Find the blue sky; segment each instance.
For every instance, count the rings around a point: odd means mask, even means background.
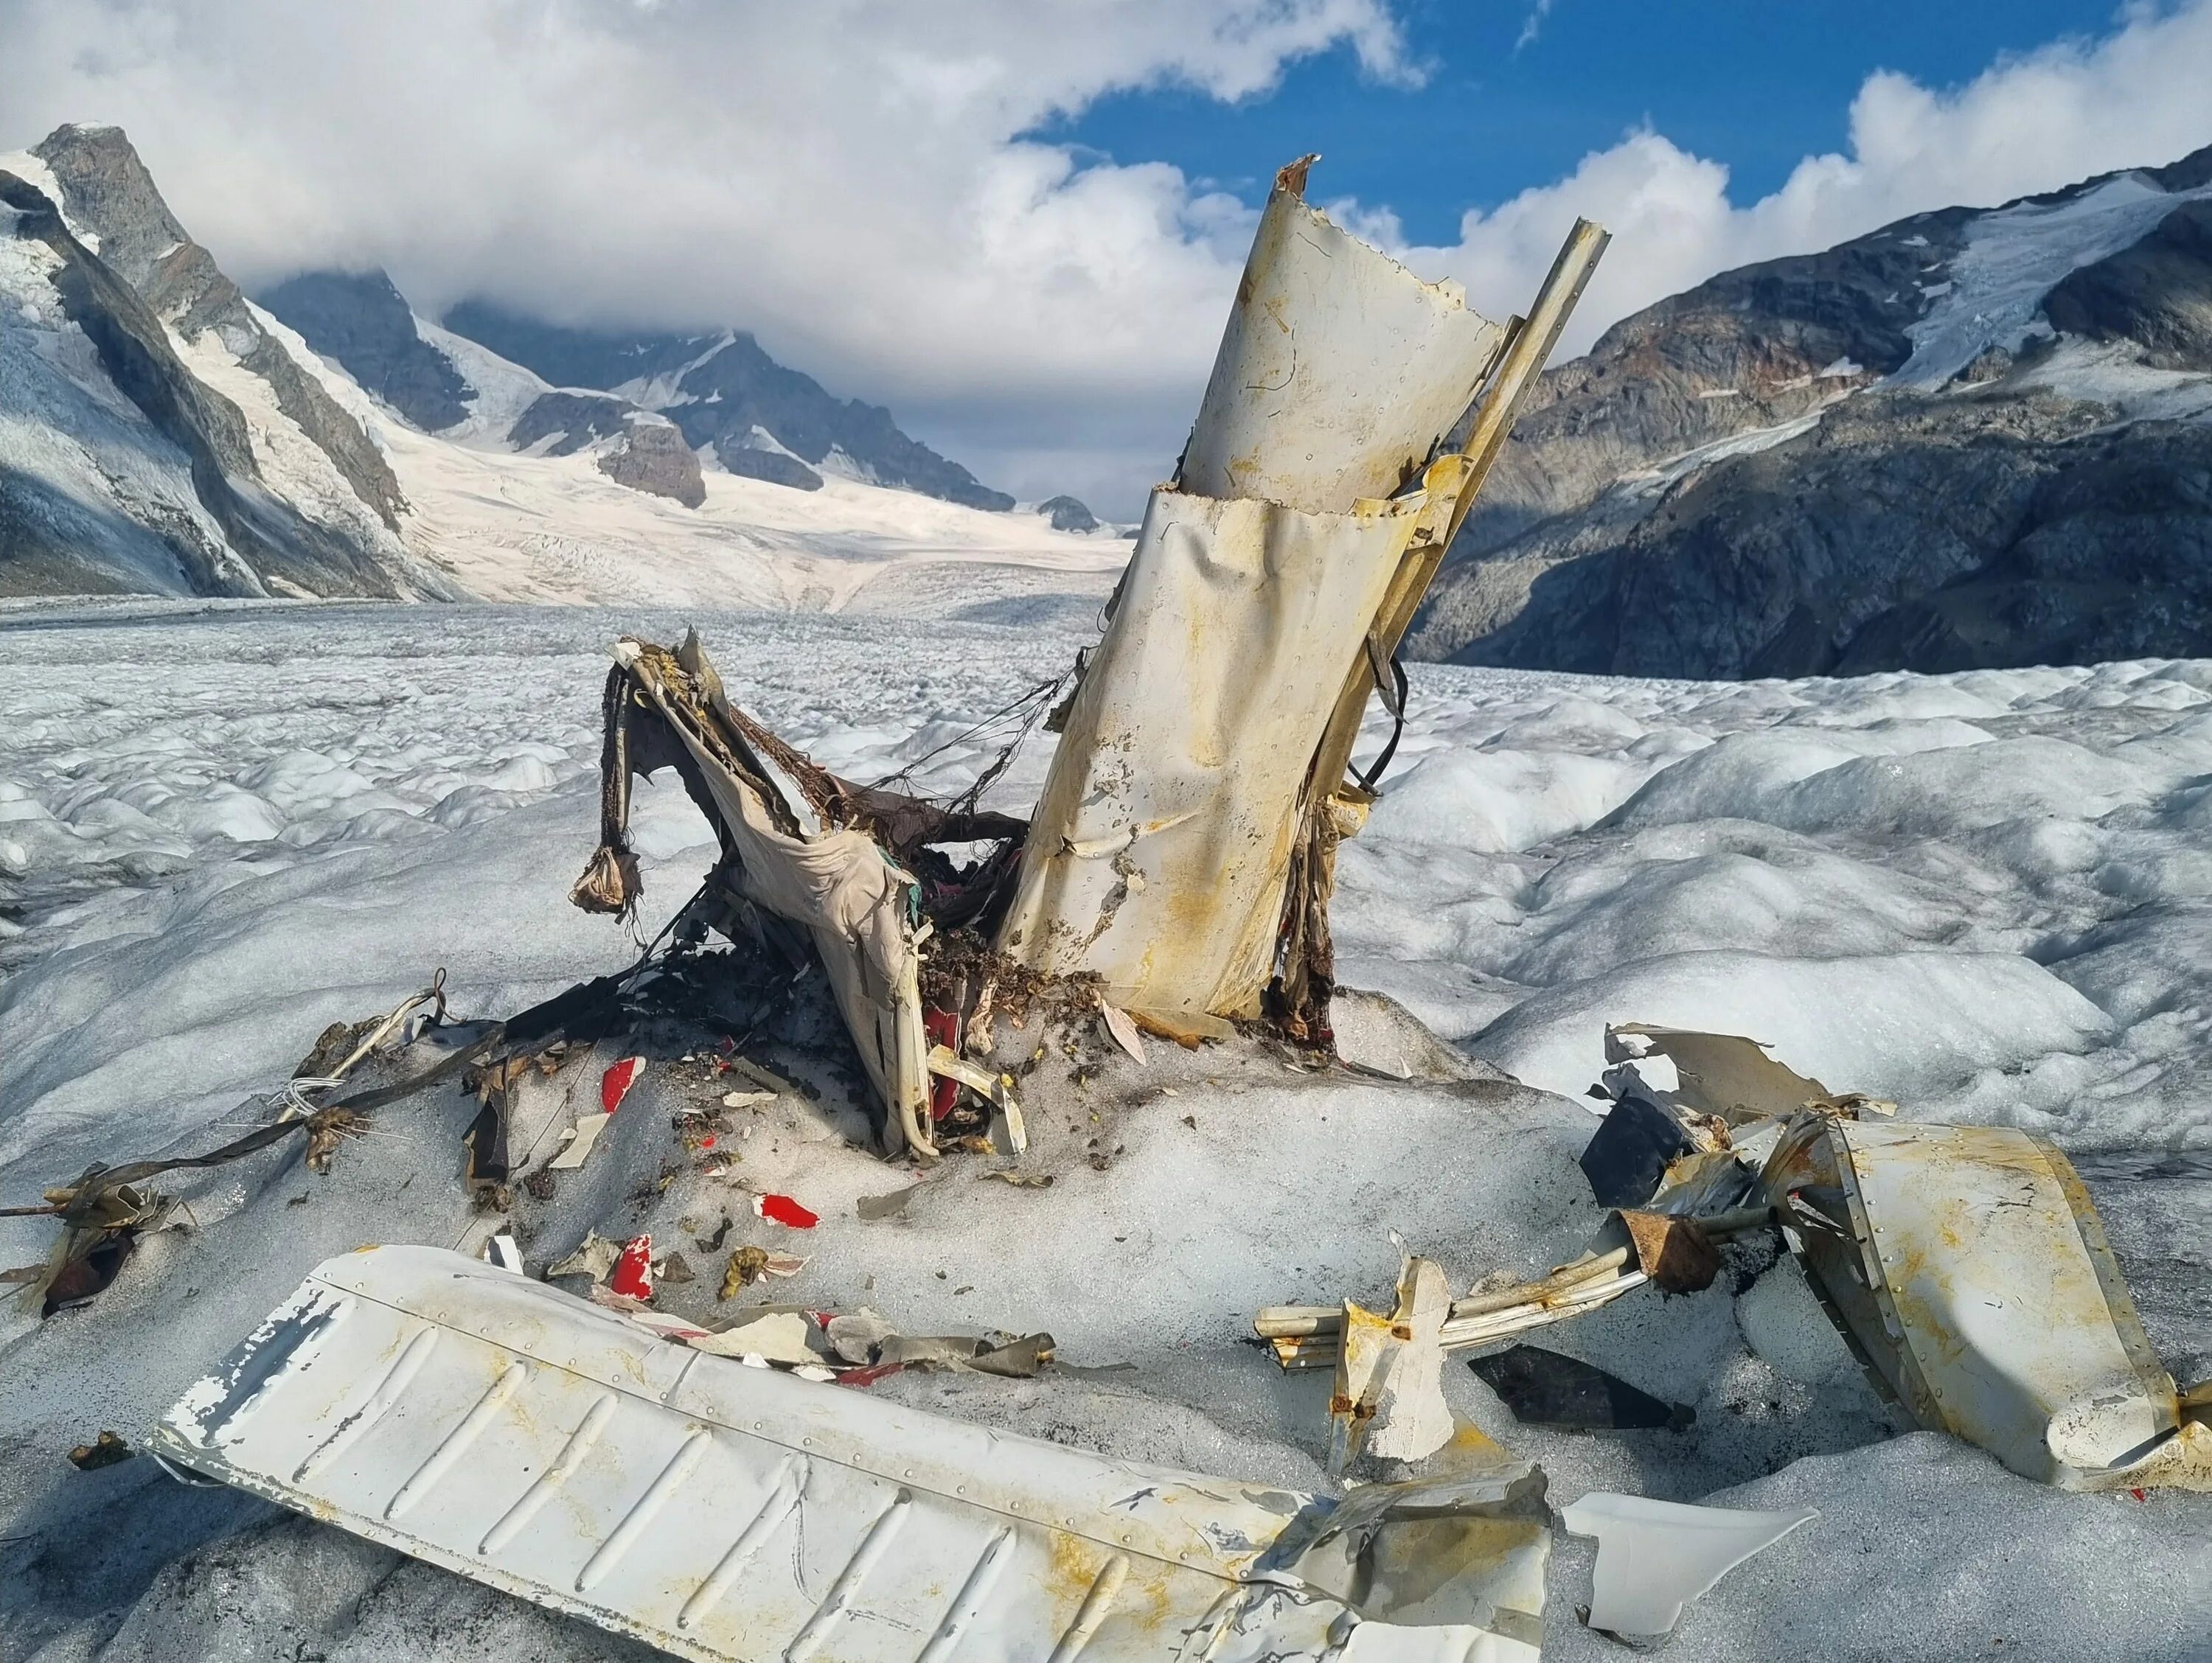
[[[1461,215],[1571,173],[1579,159],[1646,123],[1686,150],[1729,166],[1730,199],[1741,205],[1774,191],[1803,156],[1844,149],[1850,101],[1869,73],[1889,69],[1936,89],[1971,81],[1998,60],[2067,37],[2105,34],[2119,21],[2114,5],[2072,0],[1719,0],[1702,4],[1638,3],[1638,0],[1553,0],[1542,15],[1510,0],[1404,0],[1397,8],[1414,50],[1431,67],[1419,88],[1378,83],[1363,74],[1347,46],[1291,64],[1276,90],[1231,104],[1194,89],[1109,94],[1073,121],[1052,121],[1031,130],[1041,138],[1079,144],[1118,164],[1161,160],[1257,204],[1276,166],[1309,147],[1324,155],[1315,194],[1394,207],[1411,241],[1443,246],[1456,240]],[[1441,153],[1453,167],[1424,165]]]

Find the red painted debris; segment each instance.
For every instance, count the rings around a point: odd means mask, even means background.
[[[2145,1490],[2139,1487],[2130,1487],[2130,1493],[2138,1502],[2147,1502],[2147,1495]]]
[[[890,1376],[902,1372],[906,1366],[903,1363],[893,1363],[840,1371],[836,1377],[836,1385],[855,1387],[865,1387]]]
[[[702,1149],[712,1149],[715,1146],[717,1140],[715,1134],[709,1133],[702,1136],[699,1143],[699,1147]]]
[[[642,1058],[635,1056],[621,1059],[607,1069],[603,1076],[601,1094],[603,1108],[608,1114],[614,1113],[643,1069],[646,1063]]]
[[[641,1234],[625,1243],[607,1284],[611,1293],[641,1299],[649,1299],[652,1296],[652,1239],[649,1234]]]
[[[959,1022],[955,1013],[928,1007],[923,1012],[925,1032],[929,1040],[957,1052],[959,1047]],[[933,1120],[942,1120],[951,1113],[957,1100],[959,1083],[947,1076],[932,1077],[929,1110]]]
[[[753,1196],[753,1208],[758,1217],[795,1229],[813,1229],[818,1223],[818,1216],[788,1196],[775,1193],[768,1193]]]

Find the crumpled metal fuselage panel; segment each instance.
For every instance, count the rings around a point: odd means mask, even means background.
[[[1463,1622],[1416,1630],[1375,1622],[1267,1557],[1294,1525],[1308,1532],[1329,1502],[1119,1462],[933,1416],[662,1341],[623,1317],[508,1272],[439,1249],[386,1247],[329,1260],[212,1375],[190,1390],[156,1428],[150,1447],[170,1460],[498,1587],[697,1660],[819,1659],[823,1663],[940,1663],[948,1659],[1322,1659],[1361,1627],[1407,1636],[1407,1647],[1358,1655],[1534,1658],[1534,1648]],[[1540,1601],[1541,1542],[1524,1543],[1506,1583],[1525,1585],[1532,1562]]]
[[[781,830],[753,786],[731,772],[699,738],[665,695],[651,659],[627,639],[616,646],[616,660],[636,677],[696,765],[726,834],[739,852],[738,882],[750,900],[807,930],[860,1058],[896,1127],[914,1142],[929,1089],[913,912],[914,879],[894,865],[878,844],[858,830],[819,828],[810,836],[793,837]]]
[[[2145,1336],[2093,1205],[2064,1156],[2046,1140],[2007,1127],[1829,1120],[1811,1130],[1802,1176],[1841,1197],[1849,1210],[1851,1240],[1807,1231],[1806,1256],[1853,1344],[1884,1387],[1923,1424],[1974,1441],[2022,1475],[2074,1490],[2138,1483],[2137,1468],[2180,1430],[2175,1387]]]
[[[1304,203],[1304,161],[1283,171],[1264,212],[1175,483],[1155,491],[1104,639],[1087,666],[1031,826],[1015,901],[1000,930],[1000,949],[1045,972],[1098,974],[1118,1004],[1256,1017],[1282,932],[1286,883],[1310,798],[1336,792],[1345,756],[1315,771],[1340,704],[1346,755],[1366,697],[1370,635],[1401,570],[1427,574],[1448,540],[1472,471],[1465,457],[1436,453],[1504,351],[1505,331],[1469,307],[1455,283],[1428,284]],[[1395,634],[1375,642],[1376,670],[1395,648]]]
[[[1162,489],[1154,494],[1117,609],[1078,691],[1026,844],[1016,896],[999,933],[1001,949],[1048,974],[1097,973],[1122,1004],[1252,1016],[1269,976],[1302,796],[1319,745],[1370,621],[1413,538],[1449,508],[1423,492],[1342,514],[1310,514],[1269,502],[1216,500]]]

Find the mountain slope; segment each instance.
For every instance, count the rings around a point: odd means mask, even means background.
[[[1904,221],[1831,250],[1731,271],[1615,325],[1584,358],[1548,371],[1408,643],[1414,655],[1474,663],[1645,675],[1724,677],[2057,662],[2212,649],[2212,148],[2167,167],[2113,175],[1993,210],[1948,209]]]
[[[64,127],[33,153],[0,159],[0,294],[10,319],[0,343],[0,593],[118,591],[254,596],[274,592],[394,597],[453,594],[452,586],[409,555],[392,529],[404,503],[396,479],[362,431],[174,222],[118,132]]]
[[[969,471],[903,434],[885,408],[834,398],[810,377],[776,363],[748,332],[689,337],[596,331],[562,328],[522,317],[484,301],[469,301],[447,314],[444,325],[559,385],[603,389],[669,416],[696,450],[713,452],[728,471],[811,489],[823,472],[836,472],[993,512],[1011,509],[1014,499],[981,485]]]
[[[566,604],[719,604],[997,618],[1093,616],[1127,552],[1112,540],[1068,535],[1039,515],[1009,515],[881,484],[839,447],[841,434],[890,470],[902,445],[972,488],[973,478],[897,434],[884,412],[842,404],[776,366],[760,385],[815,411],[831,429],[820,474],[763,428],[726,446],[738,470],[696,453],[674,421],[623,391],[561,385],[416,314],[383,273],[319,274],[280,285],[270,296],[309,337],[244,296],[176,220],[125,136],[113,129],[62,127],[31,152],[0,155],[0,596],[93,593],[476,598]],[[661,343],[665,361],[619,366],[640,394],[683,407],[678,379],[732,341],[719,336],[698,347]],[[872,416],[892,436],[872,448],[860,439]],[[761,370],[738,352],[722,371]]]
[[[627,487],[697,507],[705,497],[698,459],[672,423],[625,400],[598,392],[553,387],[524,367],[422,322],[382,270],[356,273],[319,271],[300,274],[262,294],[262,304],[299,331],[313,349],[338,363],[359,385],[416,429],[465,442],[564,457],[587,449],[603,474]]]
[[[362,502],[393,530],[403,502],[396,479],[361,428],[268,330],[237,288],[176,221],[121,130],[64,125],[33,149],[62,189],[61,206],[70,220],[96,235],[102,260],[189,344],[213,333],[229,356],[268,386],[280,412],[328,458]]]

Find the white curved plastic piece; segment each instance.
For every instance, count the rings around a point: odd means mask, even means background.
[[[838,1385],[817,1384],[666,1342],[620,1314],[456,1253],[392,1246],[329,1259],[222,1364],[172,1407],[148,1442],[159,1456],[478,1581],[702,1662],[916,1663],[1322,1663],[1348,1657],[1536,1663],[1549,1541],[1540,1475],[1523,1463],[1425,1484],[1366,1485],[1341,1501],[1120,1461],[944,1418]]]
[[[1777,1512],[1736,1510],[1670,1502],[1608,1492],[1591,1492],[1562,1511],[1568,1532],[1599,1541],[1589,1626],[1610,1632],[1639,1636],[1670,1634],[1688,1602],[1711,1589],[1728,1571],[1819,1515],[1815,1508]]]

